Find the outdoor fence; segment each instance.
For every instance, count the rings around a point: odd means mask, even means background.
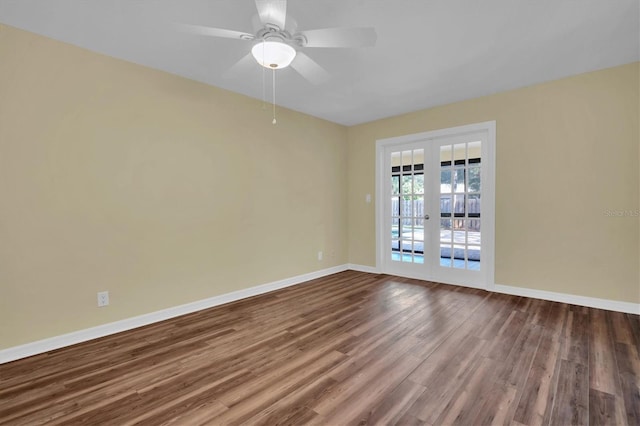
[[[392,215],[402,217],[402,226],[421,226],[425,213],[425,204],[423,199],[413,200],[408,199],[406,200],[401,197],[394,197],[392,200]],[[452,219],[451,228],[447,227],[442,229],[464,229],[464,220],[467,220],[467,229],[471,231],[480,231],[481,227],[479,218],[468,218],[468,214],[480,214],[481,210],[481,206],[480,199],[472,198],[466,198],[467,209],[465,217],[460,217],[442,218],[445,219]],[[442,197],[440,201],[440,212],[450,212],[454,214],[465,214],[465,204],[464,197],[459,197],[456,201],[452,203],[452,199],[448,197]]]

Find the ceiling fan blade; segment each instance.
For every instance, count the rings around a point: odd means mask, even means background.
[[[319,47],[342,48],[365,47],[374,46],[377,39],[377,35],[375,29],[370,26],[365,28],[330,28],[305,31],[299,32],[308,40],[304,47]]]
[[[330,76],[328,72],[316,62],[303,52],[298,51],[296,57],[290,66],[296,71],[313,84],[320,84],[328,80]]]
[[[201,35],[217,37],[236,39],[248,40],[252,40],[256,37],[251,34],[239,31],[217,28],[205,26],[198,25],[184,24],[177,24],[179,28],[183,31]]]
[[[255,0],[256,7],[261,21],[264,24],[273,24],[278,26],[281,30],[285,29],[286,18],[287,2],[286,0]]]
[[[257,64],[251,53],[248,53],[227,70],[222,76],[225,78],[235,78],[246,73],[248,71],[252,69],[252,66],[256,66]]]

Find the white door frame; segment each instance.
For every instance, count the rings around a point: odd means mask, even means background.
[[[494,273],[495,265],[495,159],[496,125],[495,120],[478,123],[396,137],[376,140],[376,208],[375,212],[376,236],[376,269],[383,273],[387,273],[384,260],[385,250],[383,234],[389,231],[384,227],[385,221],[385,178],[385,161],[384,152],[386,147],[416,142],[426,142],[437,138],[458,136],[470,133],[486,132],[486,143],[482,143],[482,207],[483,211],[482,228],[482,281],[481,288],[493,290],[495,283]],[[429,280],[431,276],[425,275],[423,276],[411,276],[415,278]],[[447,284],[465,285],[467,283],[449,282]]]

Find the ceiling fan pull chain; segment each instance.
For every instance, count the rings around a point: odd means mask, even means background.
[[[274,124],[275,125],[277,123],[276,118],[276,114],[275,110],[276,106],[276,90],[275,73],[275,69],[276,68],[272,69],[273,74],[273,78],[272,82],[273,86],[273,119],[272,124]]]
[[[265,110],[266,108],[266,68],[262,67],[262,101],[263,99],[262,109]],[[265,47],[265,43],[263,39],[262,44],[263,52],[263,56],[264,58]]]

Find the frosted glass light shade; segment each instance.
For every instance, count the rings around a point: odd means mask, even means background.
[[[264,41],[256,44],[252,49],[252,54],[258,63],[263,66],[270,69],[279,69],[287,67],[292,62],[296,55],[296,50],[292,47],[284,43],[277,41]]]

